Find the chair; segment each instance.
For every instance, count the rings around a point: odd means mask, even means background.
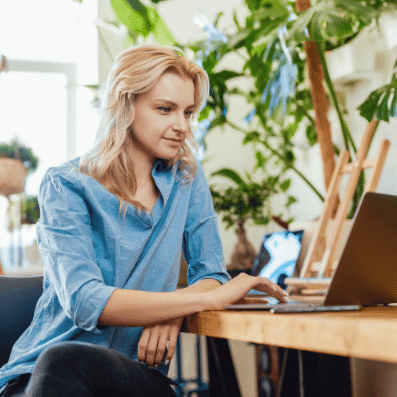
[[[0,320],[1,324],[0,329],[0,367],[7,363],[9,358],[12,347],[21,334],[25,331],[32,321],[36,304],[43,291],[43,276],[28,276],[20,277],[0,276]]]

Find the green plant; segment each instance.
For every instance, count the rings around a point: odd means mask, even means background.
[[[396,8],[397,2],[393,0],[388,1],[366,0],[361,1],[331,0],[312,1],[302,0],[291,1],[283,0],[245,0],[248,14],[243,23],[234,15],[234,31],[223,41],[217,40],[216,45],[208,46],[208,40],[189,45],[198,55],[210,78],[212,89],[210,99],[201,115],[202,119],[212,117],[208,130],[220,126],[231,126],[242,133],[243,144],[252,144],[258,168],[267,169],[277,164],[283,171],[292,170],[324,201],[322,194],[295,165],[296,153],[319,143],[323,162],[325,186],[329,185],[335,165],[335,157],[341,149],[335,145],[327,112],[330,101],[336,110],[341,127],[344,149],[349,150],[352,159],[356,150],[356,145],[345,120],[346,111],[339,102],[327,68],[325,52],[340,46],[356,37],[362,30],[371,24],[386,10]],[[395,73],[390,84],[372,93],[361,108],[361,114],[370,121],[375,113],[379,119],[385,120],[396,115],[397,77]],[[251,110],[242,126],[231,122],[227,112],[229,98],[234,95],[242,96]],[[237,70],[229,70],[231,63],[226,61],[232,54],[242,59],[244,65]],[[364,177],[361,176],[354,199],[356,206],[363,190]],[[239,78],[251,82],[246,89],[242,89]],[[213,26],[216,30],[218,17]]]
[[[139,38],[147,39],[149,35],[153,35],[154,39],[160,44],[165,45],[171,45],[176,44],[176,41],[166,24],[157,11],[156,6],[158,3],[165,0],[151,0],[151,5],[146,5],[138,0],[110,0],[113,9],[121,24],[122,24],[127,28],[128,34],[126,45],[136,44]]]
[[[0,143],[0,157],[8,158],[17,159],[23,162],[25,166],[29,171],[29,174],[33,172],[37,169],[39,161],[38,157],[33,153],[31,149],[19,143],[17,139],[13,139],[10,143]]]
[[[205,146],[204,135],[215,127],[229,126],[241,132],[243,145],[252,145],[257,169],[265,174],[270,168],[275,173],[281,175],[290,170],[296,173],[320,199],[324,200],[323,195],[296,165],[296,157],[299,151],[304,151],[317,143],[320,147],[323,164],[325,187],[329,184],[335,164],[335,157],[342,149],[336,146],[327,114],[330,101],[336,110],[341,128],[344,148],[350,151],[352,159],[357,148],[344,117],[346,111],[339,102],[327,68],[325,53],[352,40],[384,12],[397,6],[396,0],[311,0],[244,0],[247,17],[242,21],[235,12],[234,25],[229,34],[224,34],[217,29],[220,13],[213,24],[199,21],[208,35],[205,40],[188,44],[178,44],[181,48],[193,50],[209,75],[211,86],[210,97],[199,118],[199,143]],[[115,12],[129,32],[128,46],[152,35],[162,44],[175,44],[175,40],[156,10],[157,0],[151,0],[151,6],[146,6],[138,0],[110,0]],[[372,93],[360,108],[362,115],[370,121],[375,113],[379,119],[384,120],[396,115],[397,73],[393,74],[391,83]],[[228,113],[229,101],[232,96],[243,97],[250,111],[243,124],[232,123]],[[354,199],[353,213],[363,190],[364,178],[362,175]],[[242,66],[233,68],[233,62],[228,61],[232,55],[242,60]],[[156,25],[154,15],[162,20]],[[242,85],[238,82],[242,79],[246,82]]]
[[[24,196],[21,201],[21,224],[36,224],[38,221],[40,217],[40,210],[38,201],[38,197],[34,195],[29,195],[31,196]]]
[[[257,225],[267,225],[272,218],[272,214],[270,200],[273,196],[288,189],[290,182],[289,178],[282,181],[280,176],[269,176],[259,182],[254,181],[251,175],[246,174],[246,180],[243,179],[238,172],[228,168],[224,168],[212,173],[212,177],[220,176],[233,182],[233,185],[225,188],[219,188],[218,185],[212,184],[210,188],[214,204],[215,211],[222,215],[222,220],[225,224],[227,229],[231,227],[239,227],[244,228],[245,222],[250,220]],[[286,205],[288,207],[297,200],[293,197],[289,196]]]

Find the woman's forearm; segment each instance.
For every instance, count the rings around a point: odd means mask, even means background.
[[[117,289],[111,295],[98,321],[98,325],[119,326],[149,326],[204,310],[221,309],[224,305],[244,300],[245,294],[252,289],[256,289],[276,298],[281,302],[286,302],[285,293],[279,286],[269,280],[262,277],[253,277],[243,273],[223,285],[214,280],[203,280],[189,287],[171,292],[151,292]]]
[[[157,324],[170,319],[181,317],[200,311],[211,308],[206,299],[206,293],[196,290],[197,286],[190,291],[183,289],[172,292],[151,292],[130,290],[116,289],[110,297],[98,321],[98,325],[119,326],[145,326]]]

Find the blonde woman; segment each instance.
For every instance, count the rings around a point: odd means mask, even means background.
[[[176,50],[154,45],[147,45],[126,50],[118,56],[107,82],[102,105],[102,120],[95,147],[83,157],[48,170],[43,180],[39,194],[41,218],[37,226],[38,241],[44,265],[44,291],[38,303],[32,324],[15,344],[9,361],[0,371],[0,386],[7,385],[1,396],[107,396],[113,393],[118,396],[176,396],[167,375],[169,362],[173,356],[183,317],[195,312],[220,308],[229,303],[245,300],[245,293],[254,288],[285,302],[283,290],[268,280],[244,275],[231,280],[225,269],[215,213],[207,183],[200,165],[195,162],[191,149],[195,143],[190,127],[193,115],[201,109],[207,98],[209,85],[206,73]],[[189,287],[177,290],[181,251],[189,264],[188,275]]]

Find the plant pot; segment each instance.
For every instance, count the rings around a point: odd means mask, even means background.
[[[244,227],[244,222],[238,224],[236,231],[237,235],[237,242],[231,255],[231,263],[227,265],[227,270],[230,271],[237,270],[241,270],[246,271],[251,269],[253,265],[256,256],[256,252],[252,245],[248,240],[246,235],[246,231]]]
[[[368,78],[375,70],[375,53],[373,50],[373,46],[371,41],[365,37],[357,37],[357,38],[342,46],[326,53],[326,60],[331,80],[337,84],[345,84],[351,81],[359,80],[363,78]]]
[[[4,196],[8,197],[13,194],[21,193],[24,191],[26,179],[28,171],[21,161],[16,159],[6,158],[0,158],[0,194]]]

